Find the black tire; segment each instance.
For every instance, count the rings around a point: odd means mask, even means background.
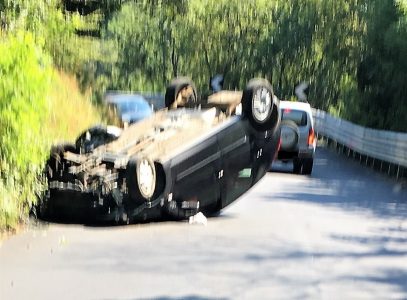
[[[194,82],[190,78],[186,77],[179,77],[172,80],[168,86],[166,90],[165,97],[165,106],[170,109],[173,105],[177,98],[180,92],[186,88],[190,87],[192,89],[192,93],[185,99],[185,103],[176,106],[179,107],[196,108],[199,104],[196,90]]]
[[[253,79],[249,81],[247,86],[243,92],[242,103],[243,115],[248,118],[251,124],[255,129],[260,131],[273,130],[276,128],[280,120],[279,111],[279,101],[274,95],[272,87],[270,83],[265,79]],[[265,110],[261,112],[255,108],[256,102],[258,105],[258,97],[262,97],[264,94],[264,98],[261,99],[261,103],[265,105]]]
[[[129,198],[134,202],[139,203],[143,203],[147,200],[148,202],[155,194],[157,177],[156,168],[153,162],[148,159],[144,158],[142,159],[132,160],[128,162],[127,168],[126,183],[128,188]],[[152,167],[152,172],[151,176],[153,176],[153,187],[151,192],[146,193],[140,185],[140,164],[145,161]]]
[[[118,137],[109,133],[106,126],[101,125],[97,125],[88,129],[81,134],[76,140],[75,145],[78,150],[80,154],[88,153],[92,152],[95,148],[113,141]],[[88,134],[90,135],[90,139],[86,139]]]
[[[310,175],[312,173],[313,165],[313,158],[306,158],[308,159],[304,159],[303,162],[302,174],[306,175]]]
[[[281,150],[286,151],[291,151],[295,150],[298,144],[299,136],[299,129],[297,125],[294,121],[290,120],[285,120],[281,122]]]
[[[302,164],[302,160],[298,158],[295,158],[293,161],[293,173],[296,174],[301,174]]]

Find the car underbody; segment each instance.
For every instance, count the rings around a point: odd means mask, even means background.
[[[93,136],[90,131],[83,135],[87,141],[98,140],[94,147],[89,148],[78,146],[64,145],[54,148],[47,163],[46,172],[48,183],[48,191],[39,208],[42,216],[46,218],[59,218],[82,222],[111,221],[127,223],[132,222],[140,222],[168,217],[175,218],[186,218],[200,212],[209,213],[218,211],[233,201],[262,177],[267,170],[275,153],[279,136],[278,120],[273,121],[273,126],[264,130],[254,129],[246,116],[236,114],[236,107],[242,102],[242,92],[219,92],[208,99],[205,107],[166,109],[157,112],[150,117],[132,125],[113,136],[109,134],[105,144],[99,133]],[[277,105],[279,100],[273,97],[273,105]]]

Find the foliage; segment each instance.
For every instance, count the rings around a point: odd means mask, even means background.
[[[43,124],[47,115],[48,101],[45,96],[49,88],[49,78],[50,72],[49,59],[35,46],[32,35],[20,33],[15,37],[5,37],[0,42],[0,72],[2,80],[0,81],[0,187],[2,196],[0,208],[0,226],[6,225],[20,217],[18,213],[27,211],[28,207],[35,199],[35,194],[40,188],[40,183],[37,179],[41,169],[46,147],[45,139],[38,138],[42,135]]]
[[[364,114],[355,114],[354,119],[358,119],[367,126],[393,130],[407,130],[407,107],[405,103],[407,92],[407,78],[406,74],[407,66],[407,15],[403,7],[401,1],[399,6],[387,1],[383,1],[375,0],[373,6],[369,7],[368,14],[369,21],[368,23],[366,41],[366,49],[363,60],[360,63],[358,71],[358,82],[361,95],[359,104]]]
[[[79,131],[92,124],[100,121],[99,113],[89,101],[85,100],[74,84],[68,85],[72,80],[68,78],[60,79],[64,76],[52,70],[53,66],[77,73],[82,69],[81,60],[87,60],[92,57],[88,46],[85,50],[80,47],[79,38],[73,34],[75,27],[80,25],[81,19],[75,14],[65,15],[57,0],[49,0],[46,5],[41,1],[21,0],[19,1],[0,1],[0,121],[0,229],[14,227],[18,221],[26,217],[29,209],[43,189],[41,174],[51,143],[58,139],[73,139]],[[76,107],[78,111],[73,111],[72,107]]]
[[[73,77],[64,73],[54,71],[51,77],[52,85],[47,95],[49,99],[49,110],[44,126],[44,137],[47,137],[47,155],[51,143],[65,142],[67,141],[74,142],[79,133],[96,124],[103,123],[104,121],[101,115],[101,109],[92,104],[90,92],[84,96],[79,88],[77,80]]]
[[[225,75],[226,88],[242,88],[249,78],[263,75],[271,80],[278,95],[283,98],[292,98],[295,84],[301,81],[310,82],[310,101],[316,107],[332,111],[341,116],[370,127],[406,131],[406,106],[402,104],[406,94],[405,58],[406,48],[406,5],[404,0],[383,1],[353,0],[325,0],[257,1],[220,0],[160,1],[129,1],[111,18],[102,39],[116,42],[117,61],[109,66],[109,72],[102,73],[110,88],[141,90],[162,90],[170,79],[178,75],[190,75],[201,89],[207,89],[210,76],[220,72]]]
[[[0,228],[14,226],[18,220],[25,217],[31,204],[35,202],[39,193],[43,190],[42,186],[41,173],[51,145],[56,141],[74,140],[77,135],[86,128],[101,121],[98,110],[80,93],[75,79],[61,73],[52,70],[49,57],[42,52],[34,43],[33,37],[29,34],[19,33],[16,37],[8,36],[2,39],[0,43],[0,70],[1,77],[0,86]]]

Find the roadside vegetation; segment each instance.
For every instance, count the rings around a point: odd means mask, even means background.
[[[362,125],[386,130],[407,131],[407,75],[407,2],[403,0],[265,0],[246,1],[232,0],[102,0],[98,1],[62,0],[0,0],[0,228],[12,228],[27,215],[29,208],[43,188],[41,172],[51,144],[59,140],[72,140],[84,128],[103,119],[99,105],[106,89],[163,92],[168,81],[175,76],[186,75],[192,77],[200,90],[206,93],[209,88],[209,78],[217,73],[225,76],[225,88],[241,89],[250,78],[259,76],[268,78],[272,83],[277,95],[284,99],[294,98],[294,86],[303,81],[310,83],[309,100],[312,105]]]
[[[256,76],[267,77],[272,83],[277,95],[286,99],[294,97],[294,85],[304,81],[310,83],[309,100],[313,106],[362,125],[385,130],[407,131],[407,78],[406,74],[407,62],[407,0],[262,0],[250,1],[228,0],[186,0],[164,1],[129,1],[113,14],[102,30],[101,37],[116,44],[117,60],[109,67],[98,68],[98,75],[107,76],[111,88],[161,91],[170,78],[184,74],[190,75],[201,89],[208,89],[209,77],[219,73],[225,75],[225,88],[242,88],[249,78]]]
[[[44,189],[44,184],[41,174],[52,143],[64,140],[73,141],[76,135],[90,125],[102,121],[99,111],[91,102],[90,92],[84,93],[80,90],[75,76],[67,74],[76,68],[77,57],[64,57],[63,45],[72,45],[73,20],[67,20],[54,1],[50,7],[41,6],[35,1],[8,1],[4,3],[0,2],[2,12],[0,22],[2,26],[0,33],[0,231],[13,228],[28,216],[29,209]],[[60,46],[59,52],[52,50]]]

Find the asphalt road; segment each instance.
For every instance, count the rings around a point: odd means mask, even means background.
[[[189,224],[185,222],[166,222],[118,227],[86,227],[81,225],[43,224],[33,225],[25,231],[0,244],[0,299],[242,299],[407,299],[407,189],[396,182],[324,149],[318,149],[314,172],[311,177],[288,174],[289,166],[277,166],[278,172],[270,172],[250,191],[216,217],[208,219],[207,226]]]

